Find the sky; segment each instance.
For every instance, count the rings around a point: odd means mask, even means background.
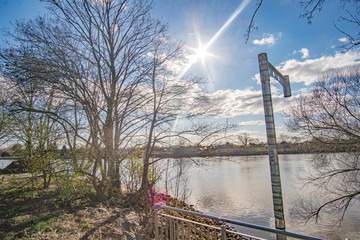
[[[339,20],[339,16],[347,16],[346,10],[353,9],[351,3],[342,8],[339,1],[327,0],[321,12],[315,12],[312,24],[308,24],[306,18],[300,17],[304,11],[296,0],[265,0],[255,18],[254,23],[257,28],[250,36],[249,41],[245,43],[245,34],[258,0],[154,0],[153,16],[159,18],[168,24],[168,33],[175,40],[183,42],[187,54],[196,55],[199,48],[206,46],[206,54],[190,67],[188,71],[197,73],[205,78],[205,85],[204,89],[213,103],[217,106],[216,115],[212,117],[214,121],[226,122],[236,125],[235,135],[246,133],[251,137],[265,142],[266,138],[261,88],[259,79],[258,54],[266,52],[271,63],[285,75],[289,75],[293,96],[289,98],[284,98],[282,87],[276,80],[271,79],[276,131],[278,142],[282,135],[287,136],[292,135],[287,130],[284,123],[286,119],[286,108],[296,98],[309,92],[312,83],[322,75],[340,67],[349,67],[360,64],[360,53],[356,48],[346,52],[340,46],[346,42],[346,38],[335,26],[348,33],[358,33],[356,27]],[[23,18],[27,19],[46,14],[45,6],[36,0],[0,0],[0,28],[11,28],[10,22]],[[0,41],[6,40],[6,36],[2,35]]]

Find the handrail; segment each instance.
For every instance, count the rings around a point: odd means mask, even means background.
[[[280,234],[283,235],[300,239],[315,240],[322,240],[321,238],[317,238],[303,235],[295,233],[279,230],[265,227],[247,223],[241,222],[235,220],[227,219],[222,217],[218,217],[191,211],[176,208],[168,206],[164,204],[158,204],[154,207],[171,210],[184,213],[210,218],[216,220],[233,224],[241,226],[259,230],[268,232],[276,234]]]
[[[194,224],[201,226],[206,227],[210,229],[214,229],[221,232],[222,230],[223,232],[223,227],[219,227],[213,226],[207,224],[201,223],[194,221],[186,219],[173,216],[161,213],[160,215],[166,217],[181,221]],[[257,237],[252,236],[247,234],[241,233],[240,235],[249,239],[264,240],[266,240],[265,239]],[[228,233],[235,234],[239,235],[239,232],[237,232],[230,230],[224,230]]]

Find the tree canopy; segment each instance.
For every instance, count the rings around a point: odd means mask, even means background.
[[[15,125],[9,126],[14,136],[21,139],[26,146],[28,158],[35,160],[35,151],[42,143],[38,141],[45,133],[53,143],[42,147],[48,152],[56,144],[67,145],[69,151],[68,155],[77,170],[89,178],[100,200],[119,189],[121,183],[120,168],[123,161],[133,157],[134,152],[143,151],[138,157],[142,159],[142,183],[141,188],[147,190],[152,183],[148,178],[149,168],[158,160],[151,158],[156,144],[169,145],[170,139],[191,141],[195,139],[200,142],[206,138],[218,136],[221,128],[209,128],[205,122],[190,120],[187,128],[178,127],[178,122],[196,118],[206,112],[208,108],[200,108],[207,100],[199,95],[199,78],[192,76],[178,77],[176,69],[180,67],[184,59],[181,44],[172,40],[166,33],[166,25],[151,16],[152,2],[142,0],[86,1],[58,0],[44,0],[50,11],[50,16],[16,22],[14,32],[9,33],[12,38],[12,43],[0,51],[0,62],[2,74],[7,82],[9,92],[13,96],[6,109],[10,116],[19,121]],[[79,160],[79,148],[86,149]],[[35,128],[35,124],[48,127]]]

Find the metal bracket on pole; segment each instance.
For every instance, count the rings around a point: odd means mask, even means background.
[[[288,76],[284,76],[272,65],[268,61],[266,53],[262,53],[258,55],[259,67],[263,97],[263,101],[265,118],[267,136],[268,150],[269,160],[270,164],[271,178],[273,201],[275,220],[275,227],[281,230],[285,230],[285,221],[282,194],[279,163],[276,140],[275,126],[273,112],[272,100],[270,86],[270,76],[279,81],[283,87],[284,91],[284,97],[291,97],[291,92],[290,85]],[[278,235],[277,236],[278,239],[284,239],[285,237]]]
[[[285,97],[290,97],[291,95],[291,90],[290,86],[289,77],[288,75],[282,75],[269,61],[268,63],[269,69],[269,73],[271,77],[272,77],[276,80],[283,86],[284,96]]]

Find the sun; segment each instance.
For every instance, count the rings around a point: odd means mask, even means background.
[[[204,61],[205,57],[209,54],[206,52],[206,48],[202,46],[199,46],[199,48],[195,50],[197,60],[199,60]]]
[[[208,56],[212,55],[208,52],[207,51],[207,47],[202,45],[203,44],[199,43],[198,48],[189,47],[193,52],[193,54],[191,56],[191,64],[195,64],[199,62],[203,63],[201,64],[204,65],[205,65],[205,60]]]

